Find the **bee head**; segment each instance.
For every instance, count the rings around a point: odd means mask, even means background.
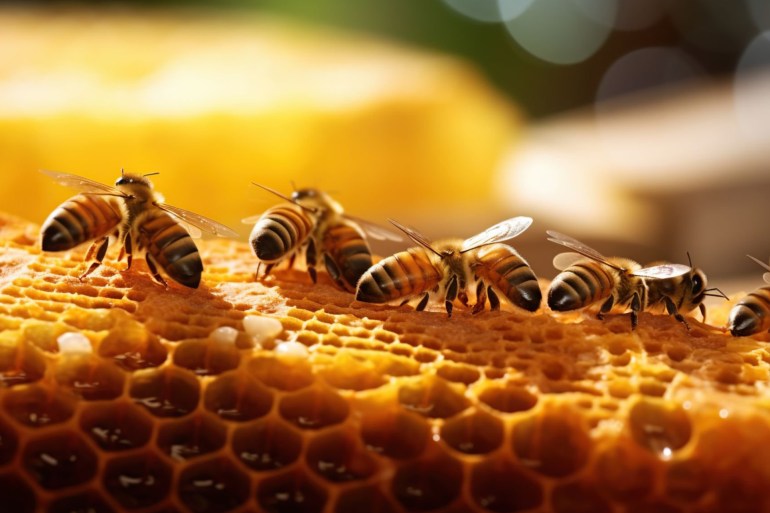
[[[316,199],[320,196],[320,192],[316,189],[312,188],[302,188],[294,191],[291,196],[291,199],[296,202],[309,199]]]
[[[121,170],[121,175],[116,181],[114,185],[130,196],[134,197],[145,198],[151,194],[152,189],[152,185],[148,177],[159,173],[151,173],[143,175],[137,175],[129,173],[125,173],[124,170]]]

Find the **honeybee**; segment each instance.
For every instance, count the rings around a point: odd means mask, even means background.
[[[746,296],[736,303],[731,310],[729,316],[729,327],[730,331],[733,336],[746,336],[761,332],[770,329],[770,286],[765,286],[757,289]],[[752,256],[746,255],[751,259],[758,263],[764,269],[769,272],[764,273],[763,280],[770,285],[770,266]]]
[[[512,247],[500,243],[520,235],[531,225],[532,219],[528,217],[515,217],[497,224],[466,240],[450,239],[434,243],[418,232],[392,220],[390,221],[418,245],[383,259],[368,270],[361,278],[358,284],[356,295],[358,301],[373,303],[385,303],[404,298],[403,305],[420,296],[415,310],[423,311],[432,297],[443,301],[448,317],[452,314],[455,298],[465,306],[469,306],[469,292],[476,296],[471,312],[475,314],[483,310],[488,300],[492,311],[500,308],[499,293],[516,306],[529,311],[538,310],[541,300],[541,293],[536,277],[526,261]]]
[[[294,191],[290,198],[261,184],[253,184],[287,201],[269,209],[262,214],[244,219],[245,224],[254,224],[249,239],[252,248],[259,261],[256,274],[258,279],[261,265],[265,264],[264,277],[276,266],[287,259],[289,268],[293,266],[298,254],[304,253],[307,270],[314,284],[317,280],[316,265],[320,256],[327,272],[338,288],[353,293],[360,277],[372,264],[371,252],[365,236],[380,240],[400,241],[402,237],[381,227],[345,214],[341,205],[327,194],[314,188],[305,188]]]
[[[238,236],[233,230],[210,219],[183,209],[164,204],[162,196],[154,190],[148,177],[156,174],[138,175],[126,173],[122,170],[113,187],[77,175],[47,171],[42,171],[61,185],[78,189],[81,193],[65,201],[50,214],[42,226],[41,243],[43,251],[62,251],[69,250],[85,242],[93,241],[84,260],[93,262],[81,276],[81,280],[97,269],[104,259],[111,237],[122,243],[119,259],[127,258],[126,270],[130,269],[135,249],[144,252],[148,267],[154,279],[165,286],[167,282],[159,275],[158,268],[162,269],[171,279],[187,287],[198,288],[203,267],[199,253],[191,235],[200,236],[200,229],[219,236]]]
[[[644,267],[632,260],[614,257],[608,258],[578,240],[554,231],[547,231],[549,241],[568,247],[577,253],[561,253],[554,258],[554,266],[562,272],[553,279],[548,291],[548,306],[555,311],[569,311],[583,308],[602,301],[597,317],[601,319],[615,307],[630,309],[631,327],[635,329],[638,322],[638,313],[647,310],[665,311],[690,328],[682,313],[687,313],[698,307],[705,322],[706,310],[702,302],[705,296],[725,296],[716,288],[706,289],[707,278],[702,271],[683,264],[661,263]]]

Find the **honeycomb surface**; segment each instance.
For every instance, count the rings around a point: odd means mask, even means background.
[[[667,316],[641,315],[638,330],[630,333],[628,316],[610,316],[603,323],[587,316],[489,312],[474,316],[460,310],[448,321],[444,312],[362,305],[323,282],[313,287],[302,272],[283,272],[265,283],[254,283],[254,261],[245,242],[201,241],[206,268],[202,288],[192,291],[172,284],[168,290],[153,282],[140,259],[130,273],[111,254],[100,269],[81,283],[82,253],[42,254],[37,243],[37,226],[4,215],[0,219],[0,511],[7,512],[324,512],[574,512],[597,513],[770,512],[770,430],[767,334],[738,339],[691,319],[691,332]],[[245,332],[243,321],[250,314],[279,319],[284,332],[257,345]],[[87,336],[92,353],[60,352],[56,339],[70,331]],[[233,344],[216,341],[211,332],[222,325],[238,330]],[[275,348],[294,340],[308,350],[287,356]],[[709,311],[715,325],[724,325],[728,304]]]

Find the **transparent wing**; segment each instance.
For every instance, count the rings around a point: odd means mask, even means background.
[[[157,207],[173,215],[179,219],[184,223],[211,234],[222,237],[238,238],[238,233],[226,226],[206,217],[184,209],[165,204],[156,204]]]
[[[50,177],[60,185],[76,189],[84,193],[111,195],[125,197],[125,194],[115,187],[108,185],[77,175],[46,170],[40,170],[40,172]]]
[[[555,231],[547,230],[546,232],[549,236],[547,240],[564,246],[582,255],[621,271],[624,271],[624,269],[608,261],[607,258],[597,251],[583,243],[573,238]]]
[[[553,260],[553,264],[555,268],[561,271],[571,266],[576,262],[586,257],[578,253],[572,252],[565,252],[559,254],[555,256]]]
[[[262,214],[256,214],[258,215],[254,215],[243,218],[241,221],[242,224],[250,225],[254,225],[262,216]]]
[[[404,240],[401,234],[397,233],[390,229],[369,221],[357,217],[344,214],[345,218],[357,224],[365,233],[368,237],[377,240],[399,242]]]
[[[749,258],[758,264],[764,269],[767,271],[770,271],[770,267],[769,265],[754,257],[750,255],[747,255],[748,259]],[[767,272],[763,274],[763,279],[766,283],[770,284],[770,272]]]
[[[406,226],[392,219],[387,219],[390,223],[403,232],[416,243],[423,246],[428,249],[436,253],[436,251],[432,247],[432,242],[426,237],[414,229]]]
[[[631,275],[645,278],[662,279],[671,278],[685,274],[691,271],[691,267],[681,264],[663,264],[637,270],[632,272]]]
[[[524,232],[533,222],[532,218],[524,216],[520,216],[505,220],[464,241],[460,252],[465,252],[483,245],[508,240],[513,238]]]

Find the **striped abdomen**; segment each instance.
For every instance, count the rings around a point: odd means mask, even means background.
[[[482,247],[476,255],[473,267],[474,271],[478,277],[501,292],[515,305],[529,311],[534,311],[538,309],[541,303],[542,295],[536,276],[525,260],[512,247],[502,244],[496,244]]]
[[[548,291],[548,306],[555,311],[568,311],[582,308],[607,298],[611,295],[615,285],[615,279],[610,268],[594,261],[586,259],[577,262],[564,270],[553,279]]]
[[[301,246],[307,238],[315,226],[315,221],[298,206],[290,204],[276,206],[268,210],[259,218],[250,235],[250,242],[254,252],[261,261],[269,263],[280,260]]]
[[[110,196],[88,195],[77,195],[64,202],[51,213],[42,226],[41,244],[43,251],[60,251],[72,249],[82,243],[108,235],[116,228],[123,218],[118,199]]]
[[[432,289],[437,286],[443,277],[442,271],[434,266],[427,251],[421,247],[415,247],[395,254],[382,260],[368,269],[361,278],[358,284],[356,295],[356,300],[373,303],[382,303],[397,299],[411,297]]]
[[[734,336],[746,336],[770,329],[770,287],[762,287],[752,292],[742,299],[731,309],[729,317],[729,329]]]
[[[170,215],[159,209],[151,209],[141,218],[139,227],[139,247],[145,249],[149,258],[162,268],[169,277],[182,285],[196,289],[200,283],[203,267],[199,252],[193,240],[186,230]]]
[[[334,279],[343,285],[346,290],[353,292],[359,279],[372,265],[371,251],[362,234],[353,226],[342,223],[327,227],[323,235],[322,247],[324,252],[332,261],[331,266],[327,264],[327,269]],[[335,265],[337,269],[329,269]]]

